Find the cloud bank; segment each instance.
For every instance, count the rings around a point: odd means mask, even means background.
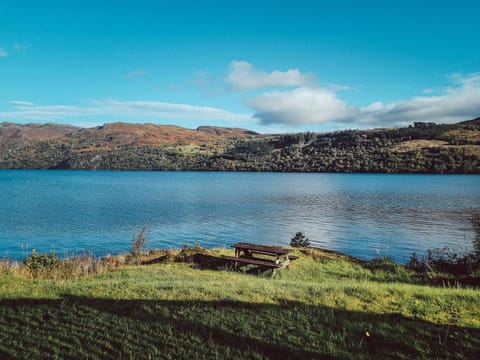
[[[263,125],[278,124],[293,126],[332,124],[354,127],[389,126],[404,126],[416,121],[432,121],[440,123],[451,123],[480,116],[480,73],[474,73],[467,76],[454,75],[451,79],[451,85],[441,90],[440,95],[432,96],[421,96],[402,101],[389,103],[374,102],[364,107],[351,106],[338,97],[337,93],[331,88],[301,86],[292,90],[284,91],[273,91],[262,94],[247,100],[245,104],[255,111],[254,117]]]
[[[58,120],[73,117],[102,116],[127,116],[132,119],[137,121],[141,118],[150,118],[169,121],[176,120],[190,120],[209,121],[213,120],[234,121],[246,121],[251,119],[251,115],[231,112],[220,108],[154,101],[124,101],[110,99],[106,100],[94,100],[89,102],[87,106],[63,105],[39,105],[26,101],[14,101],[10,102],[12,109],[9,111],[0,112],[0,119],[14,120],[47,121]]]
[[[232,61],[229,66],[229,71],[226,80],[232,90],[238,91],[256,89],[265,87],[280,86],[289,87],[306,85],[313,81],[313,75],[309,74],[303,74],[297,69],[290,69],[286,71],[280,71],[276,70],[270,73],[258,70],[251,64],[245,61]]]

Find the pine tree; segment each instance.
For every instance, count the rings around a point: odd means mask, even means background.
[[[293,247],[306,247],[310,246],[310,242],[309,239],[304,236],[302,232],[297,232],[293,238],[292,237],[290,245]]]

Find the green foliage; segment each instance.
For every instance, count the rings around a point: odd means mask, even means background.
[[[308,247],[310,246],[310,242],[309,239],[304,236],[302,232],[297,232],[293,238],[291,240],[290,245],[293,247]]]
[[[348,130],[322,134],[309,133],[287,134],[259,140],[243,140],[238,142],[225,153],[213,156],[197,164],[199,170],[250,171],[313,172],[357,172],[380,173],[479,173],[480,169],[480,129],[474,126],[468,139],[455,135],[455,131],[460,132],[468,127],[463,125],[435,125],[424,128],[420,127],[412,127],[397,129],[380,129],[363,131],[357,130]],[[415,147],[399,151],[398,146],[412,140],[438,140],[447,142],[449,147]],[[252,151],[260,142],[264,142],[263,151]]]
[[[23,266],[27,269],[32,271],[51,270],[59,266],[60,262],[60,258],[56,254],[55,252],[47,253],[38,253],[36,249],[33,249],[31,254],[23,260]]]

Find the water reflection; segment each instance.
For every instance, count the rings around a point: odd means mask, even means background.
[[[480,211],[480,176],[367,175],[335,174],[207,173],[0,171],[0,254],[18,258],[23,257],[25,244],[43,251],[54,249],[61,254],[82,249],[93,250],[98,254],[128,251],[134,228],[148,221],[151,228],[150,247],[177,247],[186,242],[198,242],[204,246],[227,246],[239,240],[269,244],[287,244],[296,231],[303,231],[315,245],[367,258],[379,255],[389,255],[400,261],[406,261],[412,251],[424,252],[429,248],[445,246],[463,250],[471,245],[474,236],[470,220],[472,214]]]

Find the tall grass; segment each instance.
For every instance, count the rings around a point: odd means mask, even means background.
[[[131,249],[130,253],[133,261],[138,263],[138,261],[142,253],[144,252],[145,248],[145,244],[146,244],[148,240],[149,232],[148,224],[146,222],[140,229],[138,233],[138,234],[134,230]]]

